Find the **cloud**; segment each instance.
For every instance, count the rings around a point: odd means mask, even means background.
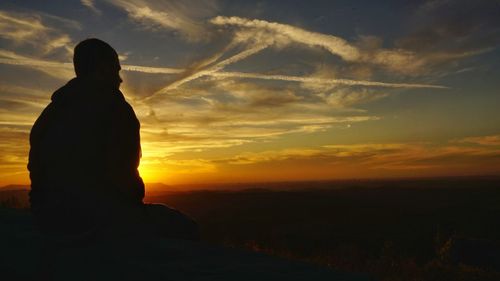
[[[245,143],[260,142],[272,139],[277,139],[289,134],[311,133],[323,131],[342,124],[347,124],[377,120],[379,117],[362,114],[356,114],[349,116],[332,116],[331,107],[322,99],[297,94],[293,87],[285,88],[264,84],[252,83],[227,78],[221,81],[205,81],[191,85],[189,89],[178,89],[167,95],[159,95],[146,101],[142,100],[136,101],[134,107],[146,131],[143,135],[144,141],[163,142],[169,147],[168,152],[174,149],[178,152],[198,150],[203,151],[210,150],[217,146],[237,146]]]
[[[298,43],[306,45],[310,47],[320,47],[339,57],[348,62],[360,62],[382,66],[390,70],[404,72],[407,68],[420,67],[418,59],[414,53],[410,51],[399,49],[392,49],[392,50],[380,48],[368,51],[359,48],[353,44],[339,37],[310,31],[289,25],[261,20],[236,17],[227,17],[219,16],[214,18],[210,21],[212,24],[224,26],[234,26],[244,30],[237,31],[236,37],[243,41],[249,40],[262,41],[268,43],[272,42],[275,46],[282,47],[294,43]]]
[[[51,93],[43,90],[11,85],[3,84],[0,87],[0,108],[8,108],[11,113],[17,113],[22,112],[28,115],[33,115],[32,112],[35,111],[41,111],[46,105],[49,99]]]
[[[49,102],[52,92],[34,88],[36,89],[14,85],[10,85],[4,82],[0,87],[0,126],[6,126],[13,127],[27,131],[31,128],[37,116]]]
[[[57,51],[62,51],[64,56],[68,56],[72,51],[71,45],[72,47],[70,36],[53,27],[46,25],[44,21],[48,21],[48,19],[55,19],[60,22],[63,21],[58,17],[48,17],[41,13],[19,13],[3,11],[0,11],[0,37],[9,40],[12,46],[27,45],[31,47],[32,53],[43,55],[51,54]]]
[[[141,121],[144,152],[144,163],[169,163],[165,157],[175,157],[187,152],[205,152],[219,148],[225,148],[280,139],[289,134],[306,134],[325,131],[338,126],[344,127],[348,124],[377,120],[381,117],[354,111],[337,116],[335,110],[381,98],[387,94],[367,90],[349,91],[345,89],[354,86],[396,88],[446,88],[439,85],[385,82],[339,78],[329,75],[319,76],[315,74],[308,76],[301,76],[229,71],[226,68],[270,48],[274,51],[291,44],[299,42],[309,47],[321,47],[349,62],[363,62],[367,56],[365,50],[338,37],[306,31],[292,26],[262,21],[252,21],[248,24],[257,23],[256,27],[238,26],[227,45],[217,52],[184,68],[155,67],[131,65],[122,65],[124,71],[158,74],[176,75],[175,80],[156,92],[169,95],[154,95],[146,99],[131,101]],[[182,30],[172,22],[165,21],[167,10],[141,9],[143,1],[122,2],[114,1],[126,8],[131,17],[146,23],[154,23],[165,29],[175,29],[190,37],[197,32],[188,25]],[[0,63],[25,66],[44,70],[49,73],[58,68],[72,73],[72,64],[27,57],[3,50],[0,54]],[[29,116],[11,116],[9,126],[24,126],[32,122]],[[30,106],[29,99],[9,99],[4,102],[17,102],[18,106]],[[278,81],[300,83],[301,87],[294,85],[272,85],[266,81]],[[305,85],[315,85],[327,90],[321,94]],[[213,168],[213,164],[205,162],[200,166]],[[380,55],[388,57],[395,52]]]
[[[50,76],[58,79],[65,80],[70,78],[74,75],[72,63],[64,63],[33,58],[21,55],[14,52],[0,49],[0,63],[3,64],[28,67],[42,72]]]
[[[400,83],[392,83],[373,81],[292,76],[288,75],[274,75],[238,72],[227,72],[221,71],[227,66],[233,64],[256,54],[269,47],[274,46],[281,48],[292,43],[301,43],[311,47],[320,46],[348,61],[352,61],[379,64],[395,70],[405,71],[418,62],[412,53],[407,51],[381,49],[366,51],[359,48],[338,37],[308,31],[288,25],[260,20],[252,20],[236,17],[225,17],[219,16],[209,20],[213,25],[234,26],[240,28],[235,33],[230,43],[225,47],[223,51],[205,60],[203,64],[196,64],[197,67],[189,68],[175,80],[155,93],[151,98],[155,95],[169,92],[188,82],[207,76],[219,78],[238,78],[272,80],[296,82],[324,85],[340,85],[378,87],[409,88],[447,88],[439,85]],[[244,50],[230,57],[217,62],[224,53],[241,45],[245,46]]]
[[[22,183],[25,183],[27,178],[27,171],[26,166],[29,147],[29,129],[12,126],[6,126],[0,123],[0,134],[3,138],[0,138],[0,151],[2,152],[0,155],[0,180],[4,183],[21,183],[18,178],[22,177],[23,179]],[[0,112],[1,120],[5,120],[4,115]]]
[[[455,142],[459,143],[466,143],[479,145],[490,146],[500,146],[500,135],[490,135],[488,136],[469,137],[461,139],[460,139]]]
[[[278,45],[285,45],[293,42],[297,42],[305,44],[309,46],[317,46],[322,47],[334,54],[339,56],[348,61],[354,61],[359,60],[361,55],[358,50],[343,39],[335,36],[312,32],[299,28],[288,25],[260,20],[255,19],[253,20],[237,17],[228,17],[218,16],[210,20],[211,23],[217,25],[222,25],[235,26],[249,29],[255,33],[259,31],[266,31],[265,38]],[[254,36],[250,36],[247,34],[242,41],[251,39],[256,40]],[[241,32],[238,36],[243,37]]]
[[[34,40],[40,36],[40,32],[44,33],[48,31],[47,27],[43,25],[40,19],[34,16],[28,17],[17,15],[3,11],[0,11],[0,25],[1,31],[0,36],[12,40],[16,42],[22,42],[30,40]]]
[[[450,143],[436,147],[434,143],[368,143],[366,144],[335,144],[312,148],[306,147],[301,147],[253,152],[245,152],[225,158],[212,159],[213,163],[218,164],[218,170],[235,171],[241,172],[248,170],[265,174],[267,169],[278,166],[290,168],[287,172],[289,176],[292,169],[299,174],[313,179],[330,178],[356,178],[396,176],[413,176],[422,175],[433,176],[496,173],[500,172],[498,168],[500,152],[499,148],[457,146]],[[274,169],[274,173],[279,176],[281,172]]]
[[[195,41],[206,40],[210,35],[203,21],[207,17],[212,15],[216,12],[217,8],[215,1],[198,1],[192,0],[176,1],[156,1],[134,0],[127,1],[121,0],[109,0],[109,2],[116,6],[125,10],[130,18],[141,23],[145,26],[154,30],[157,26],[163,29],[178,31],[186,40]]]
[[[235,26],[239,28],[235,33],[230,43],[221,51],[185,69],[161,68],[156,68],[141,66],[123,65],[124,70],[136,71],[149,73],[180,74],[175,80],[159,90],[154,94],[166,93],[176,89],[184,84],[203,77],[224,78],[237,78],[296,82],[323,85],[328,88],[337,85],[374,87],[409,88],[445,88],[438,85],[403,83],[394,83],[364,80],[323,78],[307,76],[303,77],[288,75],[270,75],[266,74],[222,71],[225,67],[254,55],[271,46],[283,47],[292,43],[301,43],[311,47],[319,46],[341,57],[346,61],[373,62],[393,68],[408,67],[412,63],[407,59],[414,54],[397,50],[388,50],[380,49],[368,51],[349,43],[341,38],[331,35],[316,33],[288,25],[260,20],[252,20],[236,17],[224,17],[218,16],[210,20],[211,24]],[[153,3],[145,1],[128,1],[114,0],[112,3],[126,10],[132,17],[155,22],[165,28],[186,28],[188,33],[194,30],[189,23],[184,24],[184,16],[191,15],[183,4],[173,2],[163,8],[167,10],[156,9]],[[218,61],[223,55],[239,46],[244,46],[243,50],[227,58]],[[54,48],[67,44],[64,40],[57,40],[48,45]],[[44,66],[51,67],[51,62],[31,61]],[[16,64],[29,65],[29,61],[25,60]],[[3,59],[3,63],[17,63]],[[174,22],[169,16],[175,18]]]
[[[499,5],[497,1],[472,1],[457,0],[453,1],[427,1],[415,9],[415,13],[409,17],[408,33],[395,41],[396,46],[418,53],[423,65],[427,66],[427,71],[431,70],[437,66],[444,67],[461,67],[459,59],[477,56],[497,48],[500,43],[500,18],[498,14]]]
[[[101,15],[102,13],[103,12],[98,9],[97,9],[95,5],[95,1],[93,0],[80,0],[81,4],[88,8],[93,12],[96,14]]]
[[[328,104],[334,107],[345,108],[351,107],[357,105],[370,102],[387,97],[390,94],[386,92],[375,91],[367,89],[362,89],[352,90],[344,88],[337,89],[328,93],[324,93],[320,94],[325,100]]]
[[[452,62],[465,58],[479,55],[492,50],[498,46],[500,36],[498,15],[493,12],[499,7],[491,2],[486,1],[479,3],[464,1],[443,1],[430,5],[425,5],[425,13],[417,12],[419,26],[414,33],[396,40],[392,49],[382,48],[382,38],[374,36],[359,36],[358,40],[351,43],[344,39],[337,36],[310,31],[297,27],[285,24],[256,19],[249,19],[238,17],[227,17],[219,16],[209,20],[213,25],[233,27],[235,37],[241,42],[259,42],[271,45],[276,48],[280,49],[293,43],[297,43],[310,47],[318,47],[338,56],[348,64],[362,64],[374,67],[379,67],[387,71],[408,75],[415,76],[431,72],[435,66],[443,63]]]
[[[164,67],[151,67],[147,66],[127,65],[122,65],[122,70],[135,72],[139,72],[153,74],[175,74],[182,73],[183,69],[172,68]]]
[[[180,160],[174,159],[154,159],[150,162],[144,162],[144,164],[141,164],[141,167],[145,166],[147,170],[148,169],[154,168],[162,170],[173,170],[178,177],[180,173],[181,174],[185,174],[191,177],[194,173],[198,174],[203,173],[209,173],[216,172],[216,166],[212,163],[204,159],[184,159]]]

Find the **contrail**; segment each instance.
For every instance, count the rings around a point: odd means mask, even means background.
[[[50,61],[31,59],[14,59],[0,58],[0,63],[4,64],[13,65],[29,66],[40,67],[51,67],[58,68],[73,69],[73,64],[71,63],[56,62]]]
[[[176,87],[181,84],[178,82],[185,79],[187,80],[185,82],[190,79],[187,79],[213,64],[224,55],[224,53],[234,45],[234,43],[232,43],[223,48],[223,50],[207,58],[202,59],[192,64],[186,68],[178,71],[182,74],[178,76],[176,80],[165,86],[157,92],[161,91],[165,91],[172,88],[172,87]],[[156,93],[155,93],[146,99],[152,98]],[[191,80],[196,78],[192,78]]]
[[[61,62],[48,61],[44,60],[30,59],[16,59],[0,58],[0,64],[17,65],[26,66],[43,67],[58,68],[73,69],[73,63]],[[171,68],[159,67],[154,67],[131,65],[122,65],[122,70],[129,71],[146,73],[157,74],[174,74],[183,73],[184,69]]]
[[[356,86],[356,85],[365,86],[392,87],[390,88],[426,88],[447,89],[448,87],[444,86],[428,84],[395,83],[380,82],[374,81],[355,80],[345,79],[333,79],[310,77],[293,76],[281,75],[268,75],[255,73],[233,72],[218,72],[210,74],[212,75],[210,76],[219,77],[250,78],[251,79],[276,80],[284,81],[303,82],[322,84],[334,84]]]
[[[181,73],[185,70],[184,69],[157,67],[137,66],[135,65],[122,65],[122,70],[128,71],[139,72],[155,74],[176,74]]]
[[[178,87],[183,84],[201,77],[206,76],[212,76],[226,66],[246,58],[252,55],[261,51],[269,46],[268,44],[260,44],[239,53],[220,62],[213,66],[195,73],[182,79],[175,82],[159,90],[149,97],[147,98],[149,99],[157,95],[157,94],[161,94]]]
[[[309,77],[278,75],[270,75],[255,73],[233,72],[224,72],[219,70],[225,66],[238,61],[256,53],[267,47],[267,45],[258,45],[258,46],[248,49],[222,61],[209,69],[203,70],[176,82],[156,92],[153,96],[157,94],[162,93],[179,86],[185,83],[204,76],[238,78],[242,78],[285,81],[314,83],[323,84],[332,84],[356,86],[356,85],[363,86],[387,87],[394,88],[426,88],[447,89],[448,87],[444,86],[428,84],[396,83],[392,83],[372,81],[341,79],[333,79]],[[69,63],[32,59],[16,59],[0,58],[0,64],[27,66],[73,69],[73,64]],[[126,71],[130,71],[146,73],[171,74],[178,74],[184,72],[184,69],[176,68],[153,67],[130,65],[123,65],[122,69]]]

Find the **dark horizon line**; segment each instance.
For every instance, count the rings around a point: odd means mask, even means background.
[[[193,187],[214,186],[219,185],[223,186],[238,185],[279,185],[293,183],[305,184],[310,183],[330,183],[337,182],[335,183],[360,182],[386,182],[409,181],[441,180],[478,179],[486,180],[484,179],[500,180],[500,174],[497,175],[493,174],[486,174],[484,175],[464,175],[442,176],[399,177],[364,178],[327,179],[307,180],[291,180],[287,181],[283,180],[270,181],[240,182],[218,182],[196,183],[170,184],[166,184],[162,182],[151,182],[145,183],[146,187],[149,185],[162,185],[166,187]],[[23,186],[29,188],[30,184],[8,184],[0,187],[0,191],[6,188],[18,187],[20,190]]]

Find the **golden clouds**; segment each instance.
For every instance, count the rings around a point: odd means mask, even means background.
[[[201,175],[203,179],[198,182],[210,181],[255,181],[300,180],[367,178],[403,177],[459,175],[479,175],[498,174],[500,170],[500,148],[486,145],[480,145],[472,147],[468,145],[456,145],[453,140],[444,145],[438,145],[434,143],[401,143],[337,144],[327,145],[311,148],[302,147],[273,150],[265,150],[257,152],[244,152],[228,157],[214,157],[202,159],[180,160],[175,160],[171,158],[156,159],[157,166],[149,166],[150,171],[161,171],[163,167],[169,167],[168,173],[173,183],[188,183],[197,182],[194,178],[185,177],[188,173]]]
[[[45,60],[29,57],[22,55],[18,54],[14,52],[0,49],[0,63],[9,65],[20,66],[31,68],[37,70],[57,79],[65,80],[69,79],[74,76],[73,66],[72,63],[63,63],[52,61]]]
[[[29,145],[28,139],[29,137],[29,131],[24,127],[18,127],[18,124],[13,125],[6,127],[5,124],[0,124],[0,135],[2,136],[0,139],[0,151],[3,151],[0,155],[0,185],[5,185],[13,183],[28,183],[28,173],[26,169]],[[5,116],[2,111],[1,120],[5,120]]]
[[[229,158],[214,160],[220,166],[218,170],[227,172],[234,171],[242,172],[246,169],[258,174],[267,174],[268,180],[309,179],[357,178],[388,177],[438,176],[449,175],[499,174],[500,170],[500,147],[492,148],[488,146],[477,146],[473,148],[465,146],[457,146],[450,144],[441,146],[431,143],[391,143],[348,145],[327,145],[316,148],[302,148],[265,151],[254,153],[243,153]],[[267,173],[265,169],[274,169],[271,167],[281,167],[285,171],[278,171],[273,179],[272,173]],[[307,171],[306,173],[301,173],[300,169]],[[295,173],[301,174],[297,178]]]
[[[456,141],[460,143],[465,143],[476,144],[486,146],[500,146],[500,136],[498,135],[490,135],[492,136],[472,137],[464,138]]]

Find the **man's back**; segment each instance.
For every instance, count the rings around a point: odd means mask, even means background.
[[[140,157],[139,123],[132,109],[125,100],[119,90],[101,86],[84,79],[76,78],[54,93],[51,104],[45,109],[33,127],[30,138],[31,147],[28,167],[32,181],[32,189],[30,196],[33,213],[44,221],[48,219],[55,224],[68,223],[75,220],[77,225],[93,224],[97,218],[102,217],[105,208],[127,207],[141,204],[144,193],[144,185],[137,170]]]

